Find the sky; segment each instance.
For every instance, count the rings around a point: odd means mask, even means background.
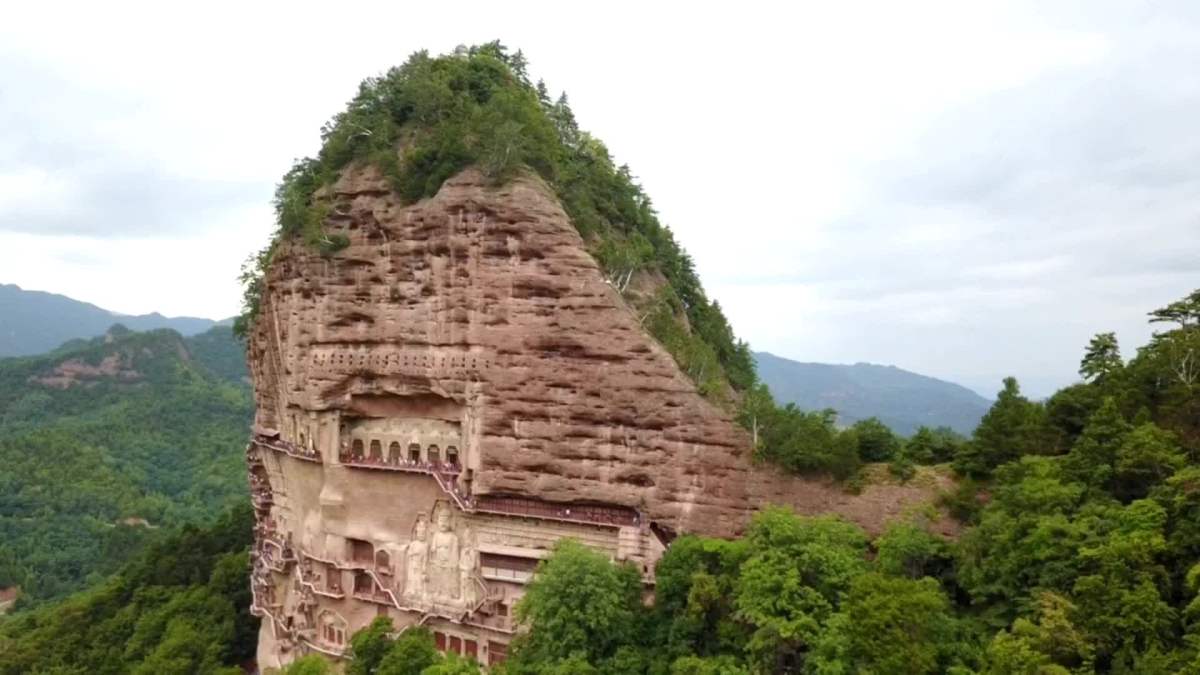
[[[751,347],[802,361],[889,364],[960,383],[989,395],[1011,374],[1035,397],[1072,382],[1083,347],[1096,332],[1116,331],[1128,357],[1150,336],[1145,314],[1200,287],[1200,69],[1200,6],[1186,2],[909,2],[900,3],[560,3],[144,3],[24,3],[8,8],[0,29],[0,282],[63,294],[119,312],[228,317],[239,309],[238,270],[248,255],[265,244],[273,228],[271,191],[295,158],[316,153],[320,126],[354,96],[358,83],[424,48],[436,53],[495,39],[525,52],[532,76],[567,94],[581,126],[604,140],[617,161],[629,165],[695,262],[703,283]]]

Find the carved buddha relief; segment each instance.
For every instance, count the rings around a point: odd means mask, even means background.
[[[434,597],[443,601],[459,599],[459,540],[451,525],[451,514],[447,508],[440,508],[436,515],[436,525],[437,529],[432,538],[430,550],[429,574]]]
[[[437,603],[473,608],[481,599],[478,580],[479,555],[474,534],[465,523],[459,523],[462,532],[456,531],[455,515],[449,505],[441,502],[434,509],[434,531],[430,533],[425,513],[418,516],[412,539],[404,548],[402,569],[404,577],[400,583],[405,597],[415,604],[422,605]]]
[[[427,525],[425,517],[422,513],[418,516],[413,535],[405,550],[405,569],[404,594],[412,598],[420,600],[426,596],[426,567],[428,560],[428,546],[425,541],[427,534]]]
[[[475,545],[473,533],[469,526],[463,530],[461,551],[459,557],[459,581],[463,603],[469,608],[473,608],[479,601],[479,590],[475,581],[476,571],[479,566],[479,555]]]

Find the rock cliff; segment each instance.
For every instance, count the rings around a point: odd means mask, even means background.
[[[697,393],[669,354],[646,333],[617,291],[607,282],[550,189],[535,177],[519,178],[500,188],[489,187],[473,169],[448,180],[434,197],[405,206],[373,167],[353,166],[319,196],[331,206],[325,231],[348,236],[351,245],[328,258],[297,242],[284,241],[266,275],[260,315],[248,341],[257,401],[256,432],[267,437],[279,434],[299,414],[326,414],[363,419],[414,416],[460,425],[468,491],[476,497],[524,495],[566,504],[608,504],[633,508],[665,531],[730,536],[740,533],[752,512],[766,503],[791,504],[802,512],[840,511],[874,530],[884,518],[928,496],[918,488],[878,488],[863,501],[824,484],[792,478],[752,463],[750,435]]]

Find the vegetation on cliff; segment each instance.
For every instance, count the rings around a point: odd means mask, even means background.
[[[214,375],[207,364],[223,364],[227,378],[237,377],[227,361],[229,347],[238,348],[226,328],[204,336],[199,345],[169,330],[135,333],[116,327],[105,337],[72,341],[51,354],[0,360],[0,520],[0,587],[20,586],[19,608],[64,595],[108,576],[145,544],[163,536],[160,527],[208,521],[233,502],[247,499],[242,449],[252,408],[248,389]]]
[[[680,248],[669,229],[659,222],[651,203],[626,166],[616,166],[603,143],[579,128],[564,94],[553,101],[544,85],[530,81],[523,56],[494,42],[435,57],[420,51],[382,76],[365,80],[349,106],[322,129],[323,145],[317,156],[300,160],[285,176],[275,194],[278,236],[245,270],[245,311],[238,325],[243,332],[256,315],[263,275],[281,239],[298,237],[330,255],[347,243],[341,237],[325,233],[322,223],[329,208],[318,191],[334,181],[342,168],[355,161],[374,163],[390,177],[395,192],[409,202],[435,194],[444,180],[473,165],[499,185],[523,171],[533,171],[551,186],[607,276],[623,291],[638,274],[652,274],[665,280],[644,310],[646,327],[671,353],[706,395],[733,405],[730,392],[748,389],[755,381],[753,361],[747,345],[735,337],[720,307],[706,296],[690,257]]]
[[[524,172],[533,172],[552,188],[608,279],[628,300],[651,335],[663,345],[704,396],[729,411],[756,434],[761,456],[793,471],[830,473],[843,478],[854,475],[859,464],[856,437],[836,430],[834,416],[826,412],[804,413],[794,407],[778,407],[766,387],[758,382],[749,345],[737,339],[719,305],[707,297],[690,258],[656,214],[649,199],[626,166],[616,166],[602,142],[580,129],[564,95],[552,100],[544,84],[530,81],[523,55],[494,42],[435,57],[420,51],[382,76],[365,80],[354,99],[322,129],[322,147],[316,156],[299,160],[281,181],[274,196],[278,227],[275,239],[244,268],[244,312],[236,327],[244,334],[257,314],[264,276],[282,240],[302,240],[325,255],[333,255],[348,243],[344,236],[323,227],[330,205],[325,191],[352,162],[370,163],[380,168],[403,200],[413,201],[435,194],[445,180],[473,165],[498,185]]]

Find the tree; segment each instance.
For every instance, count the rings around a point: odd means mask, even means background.
[[[1057,458],[1025,457],[1021,461],[1006,465],[997,471],[991,500],[982,511],[978,525],[964,533],[956,548],[958,580],[976,604],[983,608],[998,621],[1011,622],[1039,589],[1066,593],[1081,572],[1080,547],[1099,536],[1099,529],[1114,518],[1111,506],[1094,508],[1084,517],[1078,517],[1086,490],[1083,486],[1065,480]]]
[[[912,579],[916,579],[926,576],[936,576],[949,560],[947,544],[917,524],[896,522],[889,525],[875,543],[876,551],[875,566],[881,573],[894,576],[905,576]]]
[[[1170,371],[1177,381],[1190,391],[1193,386],[1200,381],[1200,288],[1182,299],[1150,313],[1150,323],[1171,323],[1177,325],[1177,329],[1164,333],[1157,333],[1154,337],[1151,347],[1164,354],[1169,363]]]
[[[450,651],[444,658],[420,671],[422,675],[478,675],[481,671],[477,662],[463,657]]]
[[[810,661],[808,670],[819,675],[837,675],[855,673],[891,673],[915,675],[945,672],[956,658],[959,649],[956,623],[948,600],[937,582],[929,578],[917,580],[866,573],[854,579],[842,610],[829,621],[828,628],[822,636]]]
[[[857,432],[852,428],[839,432],[836,426],[836,412],[831,409],[807,412],[790,403],[778,408],[765,385],[760,385],[751,390],[739,413],[739,421],[751,429],[756,439],[757,456],[772,462],[791,472],[800,474],[824,472],[842,480],[848,479],[858,472],[860,466]]]
[[[329,675],[332,671],[329,662],[319,654],[308,654],[297,659],[287,666],[284,670],[285,675]]]
[[[1181,469],[1152,491],[1152,498],[1163,508],[1167,515],[1167,535],[1168,548],[1173,559],[1177,561],[1177,565],[1187,565],[1200,558],[1200,466],[1189,465]]]
[[[288,667],[283,669],[284,675],[328,675],[334,671],[324,657],[319,655],[319,653],[310,653],[311,655],[303,656],[288,664]]]
[[[1004,387],[999,393],[996,401],[982,419],[971,441],[963,447],[953,462],[957,472],[974,477],[988,477],[998,465],[1014,461],[1025,455],[1036,454],[1050,454],[1055,448],[1044,408],[1022,396],[1016,380],[1010,377],[1004,379]]]
[[[689,656],[681,657],[672,663],[669,675],[751,675],[751,671],[744,666],[734,657],[727,655],[705,658],[695,656]]]
[[[889,472],[902,482],[906,482],[915,476],[916,472],[916,465],[908,455],[902,450],[894,454],[888,465]]]
[[[943,426],[933,430],[923,424],[910,438],[903,442],[902,453],[912,461],[918,464],[933,464],[951,461],[957,453],[965,439],[951,429]]]
[[[1066,444],[1073,444],[1086,426],[1088,420],[1100,406],[1104,398],[1098,387],[1090,384],[1078,383],[1056,391],[1046,402],[1048,421],[1057,431],[1061,433]]]
[[[1115,460],[1115,494],[1126,501],[1146,497],[1153,488],[1164,481],[1186,464],[1186,457],[1174,440],[1173,435],[1148,422],[1134,429],[1126,435],[1117,450]]]
[[[1020,673],[1034,675],[1069,675],[1074,672],[1093,672],[1094,650],[1084,631],[1077,627],[1071,618],[1079,611],[1066,597],[1052,592],[1043,592],[1037,597],[1037,619],[1018,618],[1009,630],[1002,631],[993,638],[986,651],[984,675],[1008,675]]]
[[[1071,587],[1072,598],[1079,607],[1079,623],[1091,637],[1099,659],[1113,658],[1120,653],[1141,654],[1153,649],[1160,649],[1170,643],[1177,615],[1164,596],[1163,591],[1169,584],[1160,560],[1166,549],[1165,536],[1166,512],[1157,504],[1148,500],[1138,500],[1125,507],[1111,510],[1099,527],[1107,529],[1079,549],[1080,573]]]
[[[619,647],[632,643],[642,617],[640,573],[632,566],[612,564],[607,557],[572,540],[565,539],[556,544],[553,555],[541,564],[525,595],[517,606],[517,617],[531,629],[515,642],[513,652],[516,662],[548,663],[568,658],[579,652],[588,662],[597,663],[613,655]]]
[[[350,651],[351,659],[346,671],[348,675],[372,675],[376,673],[383,658],[394,645],[389,633],[394,630],[391,618],[384,616],[375,618],[367,627],[354,633],[350,640]]]
[[[654,644],[664,645],[669,655],[675,657],[693,654],[706,657],[723,651],[734,652],[740,651],[741,632],[732,619],[732,596],[739,569],[747,554],[747,547],[743,541],[730,541],[685,535],[674,540],[656,567],[654,623],[659,632]]]
[[[1130,425],[1125,421],[1112,397],[1107,397],[1096,412],[1089,418],[1088,423],[1066,457],[1063,464],[1064,472],[1071,478],[1094,488],[1103,488],[1108,486],[1112,478],[1118,450],[1130,430]]]
[[[436,650],[433,637],[428,628],[419,626],[406,628],[390,646],[379,662],[377,675],[419,675],[427,668],[438,662],[439,655]]]
[[[857,435],[858,447],[858,455],[863,462],[881,462],[890,461],[900,448],[900,441],[890,429],[877,418],[871,417],[857,422],[851,426]]]
[[[1151,323],[1164,322],[1177,324],[1182,330],[1200,326],[1200,289],[1191,292],[1188,296],[1149,313]]]
[[[1092,382],[1099,382],[1122,368],[1123,364],[1118,343],[1114,332],[1096,334],[1089,342],[1079,368],[1079,374],[1086,380]]]
[[[801,666],[806,652],[815,644],[842,594],[847,591],[853,578],[865,570],[866,539],[860,528],[832,517],[799,518],[786,509],[768,508],[755,516],[746,535],[749,557],[741,567],[734,594],[735,617],[751,630],[745,649],[748,656],[766,672],[786,672]]]

